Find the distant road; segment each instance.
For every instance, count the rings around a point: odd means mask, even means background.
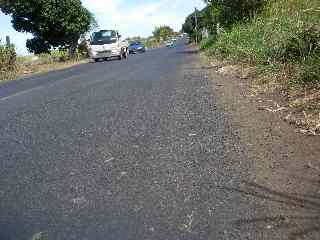
[[[149,51],[144,54],[135,55],[124,61],[112,61],[81,65],[68,69],[10,82],[0,85],[0,240],[44,239],[57,240],[163,240],[208,239],[212,240],[227,239],[282,239],[278,236],[268,235],[260,230],[266,227],[262,220],[252,224],[246,221],[266,215],[263,204],[230,189],[237,189],[241,181],[253,179],[253,166],[247,161],[236,134],[230,126],[213,93],[211,83],[201,66],[196,51],[187,48],[180,40],[176,49],[163,48]]]

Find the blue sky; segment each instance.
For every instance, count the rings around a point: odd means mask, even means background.
[[[200,8],[204,7],[203,0],[82,0],[85,7],[95,14],[100,28],[105,29],[117,29],[124,37],[133,36],[143,36],[143,37],[151,35],[155,26],[164,25],[169,25],[176,30],[180,30],[186,16],[192,12],[195,7]],[[0,38],[4,39],[6,35],[9,35],[16,46],[18,54],[26,54],[25,43],[26,39],[33,37],[29,34],[21,33],[16,32],[12,27],[10,21],[10,16],[6,16],[0,12]]]

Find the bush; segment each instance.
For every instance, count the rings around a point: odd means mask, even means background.
[[[14,46],[8,46],[0,45],[0,76],[4,76],[2,75],[9,73],[7,72],[12,72],[16,70],[16,54]]]
[[[214,34],[210,35],[207,39],[203,39],[200,44],[200,49],[202,49],[202,50],[210,48],[216,41],[217,39],[217,35],[212,35]]]
[[[50,64],[58,62],[62,62],[67,61],[69,57],[67,51],[65,50],[54,50],[49,53],[45,53],[37,55],[40,59],[40,63],[43,64]]]
[[[305,60],[317,54],[319,54],[320,32],[317,28],[313,26],[309,26],[305,23],[301,23],[300,27],[296,27],[288,36],[288,37],[283,39],[285,40],[279,43],[279,55],[277,56],[279,61],[286,62],[290,61],[295,62],[300,62]]]
[[[36,55],[39,58],[35,60],[30,60],[29,58],[25,58],[20,61],[23,65],[34,65],[51,64],[55,63],[64,62],[72,60],[76,61],[81,59],[86,58],[86,54],[83,52],[79,50],[77,50],[77,51],[74,58],[70,59],[70,58],[69,54],[67,50],[53,50],[49,52],[51,53],[44,53]]]
[[[311,57],[310,57],[303,63],[300,74],[298,79],[294,82],[293,83],[305,86],[310,85],[319,84],[320,82],[320,55],[315,55]]]
[[[260,18],[256,18],[253,22],[255,24],[238,24],[233,27],[231,31],[227,31],[222,33],[218,38],[217,42],[213,45],[212,49],[214,53],[230,60],[241,61],[251,63],[264,63],[268,61],[267,55],[270,50],[265,41],[267,31],[262,28],[263,23]]]
[[[295,83],[304,84],[319,82],[320,29],[320,16],[318,13],[318,0],[300,1],[302,0],[279,0],[277,1],[270,1],[263,13],[259,14],[251,21],[234,25],[230,30],[220,34],[215,42],[209,41],[203,43],[201,47],[206,48],[211,44],[210,51],[211,53],[236,62],[240,61],[259,66],[265,66],[271,69],[281,69],[280,65],[290,63],[299,65],[300,77]],[[274,68],[271,66],[278,66]]]
[[[154,38],[149,38],[145,39],[142,39],[142,41],[147,48],[150,49],[159,47],[159,42]]]

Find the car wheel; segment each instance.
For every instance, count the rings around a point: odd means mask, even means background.
[[[96,58],[95,60],[94,58],[94,62],[96,62],[96,63],[100,61],[100,59]]]

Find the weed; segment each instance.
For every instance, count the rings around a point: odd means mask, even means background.
[[[247,63],[256,66],[262,73],[271,72],[275,75],[281,75],[281,72],[285,72],[288,85],[302,86],[320,83],[320,23],[319,4],[317,0],[310,0],[306,1],[296,0],[278,0],[276,1],[269,1],[263,12],[255,16],[250,22],[240,22],[235,25],[229,30],[223,32],[215,38],[208,39],[201,44],[201,49],[208,49],[209,54],[217,56],[228,60],[233,63]],[[288,66],[295,66],[288,71]]]
[[[11,77],[12,73],[14,73],[15,72],[17,67],[16,62],[16,53],[14,47],[15,46],[11,46],[1,45],[1,42],[0,45],[0,80],[6,79]]]
[[[204,50],[205,49],[209,48],[211,46],[215,43],[217,39],[217,35],[213,35],[213,34],[208,37],[210,38],[204,39],[202,40],[200,44],[200,49]]]

